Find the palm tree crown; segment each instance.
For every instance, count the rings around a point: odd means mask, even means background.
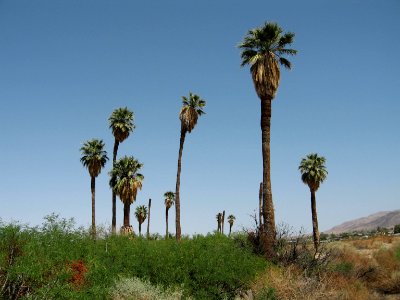
[[[142,187],[142,183],[144,179],[144,175],[137,173],[141,168],[144,165],[140,163],[134,157],[130,156],[124,156],[116,162],[113,168],[110,172],[111,177],[110,182],[110,186],[114,191],[120,198],[122,202],[132,204],[136,199],[138,189],[139,191]]]
[[[134,115],[132,111],[131,111],[126,107],[124,108],[119,108],[114,110],[109,118],[110,129],[112,129],[113,134],[115,138],[118,142],[122,142],[129,136],[130,132],[132,132],[135,127],[134,122],[133,124]]]
[[[87,168],[91,177],[96,177],[100,174],[101,170],[105,165],[107,160],[108,160],[107,153],[104,149],[105,145],[102,140],[96,139],[91,139],[93,140],[86,141],[83,145],[80,150],[82,154],[82,156],[80,160],[83,165]]]
[[[320,184],[326,179],[328,172],[325,165],[326,160],[325,157],[319,156],[315,153],[310,154],[306,156],[308,157],[302,159],[300,164],[299,169],[302,175],[301,178],[303,182],[309,186],[312,191],[318,190]]]
[[[193,129],[197,123],[198,117],[205,113],[203,109],[206,105],[206,101],[202,99],[197,95],[190,92],[189,94],[189,98],[182,96],[182,103],[183,105],[180,111],[179,117],[182,125],[182,129],[190,133]]]
[[[232,215],[229,215],[227,219],[228,221],[228,223],[232,225],[236,219],[234,215],[230,214]]]
[[[279,84],[280,76],[280,71],[278,63],[282,65],[287,69],[291,69],[291,64],[289,60],[283,56],[290,55],[295,55],[298,51],[286,47],[293,43],[295,34],[291,32],[284,33],[281,27],[276,23],[270,23],[266,22],[263,26],[248,31],[242,43],[239,44],[239,48],[242,49],[241,56],[242,60],[241,67],[249,64],[257,94],[262,99],[268,98],[273,99]]]
[[[165,203],[166,208],[169,209],[173,204],[174,206],[175,198],[175,193],[171,191],[167,191],[169,192],[164,193]]]
[[[142,206],[138,206],[135,211],[135,216],[139,223],[142,224],[145,220],[147,218],[148,212],[147,207],[144,205],[140,205]]]

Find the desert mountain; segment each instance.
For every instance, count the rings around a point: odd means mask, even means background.
[[[380,212],[361,218],[345,222],[326,231],[323,233],[333,233],[337,234],[337,233],[357,231],[370,230],[376,229],[378,227],[390,228],[396,226],[394,225],[400,224],[400,210],[396,210],[394,211],[390,211]]]

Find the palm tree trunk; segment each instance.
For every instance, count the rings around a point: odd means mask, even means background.
[[[275,222],[273,202],[272,198],[270,160],[270,137],[271,115],[272,98],[261,99],[261,119],[262,141],[263,170],[263,210],[265,238],[263,243],[265,254],[267,258],[273,258],[274,254],[275,234]]]
[[[169,210],[167,206],[166,208],[166,239],[170,238],[169,237],[168,228],[168,212]]]
[[[318,222],[316,206],[316,201],[315,192],[314,190],[310,188],[311,194],[311,205],[312,215],[313,235],[313,239],[315,250],[316,254],[317,253],[319,245],[320,239],[318,227]]]
[[[260,229],[263,225],[262,220],[262,214],[263,210],[262,207],[263,191],[263,184],[261,181],[259,191],[259,227]]]
[[[92,176],[91,179],[91,186],[92,204],[92,227],[91,229],[93,238],[97,237],[96,236],[95,216],[95,177]]]
[[[234,223],[230,223],[229,236],[231,235],[231,231],[233,224]]]
[[[221,228],[222,226],[221,232],[222,230],[222,234],[224,234],[224,225],[225,215],[225,211],[224,209],[222,216],[222,220],[221,221],[222,225]]]
[[[130,226],[130,203],[124,203],[124,227],[126,228]]]
[[[185,138],[186,133],[186,129],[185,131],[182,125],[181,125],[180,146],[179,150],[178,163],[177,177],[176,184],[176,197],[175,201],[176,215],[176,237],[177,241],[181,241],[181,233],[180,214],[180,193],[179,195],[180,187],[180,183],[181,165],[182,155]]]
[[[142,224],[139,220],[138,224],[139,222],[139,236],[141,236],[141,224]]]
[[[148,210],[148,216],[147,231],[147,239],[149,239],[150,233],[149,234],[150,222],[150,217],[151,203],[151,199],[149,199]]]
[[[112,191],[112,234],[116,234],[116,195],[114,191]],[[113,153],[113,166],[115,166],[117,154],[119,143],[117,139],[115,139]]]

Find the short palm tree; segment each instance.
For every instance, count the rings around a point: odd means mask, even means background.
[[[137,193],[142,187],[142,183],[144,179],[144,176],[138,172],[143,165],[137,161],[134,157],[130,156],[125,156],[116,161],[110,173],[110,187],[114,190],[115,194],[119,196],[121,200],[124,205],[124,216],[123,227],[128,233],[130,226],[130,207],[132,203],[136,200]]]
[[[92,224],[91,228],[93,236],[97,235],[96,234],[95,217],[95,178],[100,174],[101,170],[105,166],[107,159],[108,161],[107,153],[104,149],[105,145],[102,140],[96,139],[91,139],[93,140],[86,141],[80,149],[82,155],[80,160],[84,167],[88,169],[91,179],[92,208]]]
[[[135,216],[138,222],[139,226],[139,234],[141,237],[141,227],[142,223],[146,220],[148,213],[147,207],[144,205],[142,205],[137,207],[135,212]]]
[[[206,101],[202,99],[197,95],[190,92],[188,98],[184,96],[182,98],[182,107],[180,111],[179,117],[181,122],[180,143],[178,160],[178,164],[176,185],[175,198],[176,220],[176,239],[179,241],[181,238],[180,209],[180,184],[181,164],[183,148],[185,139],[186,133],[190,133],[196,125],[199,117],[206,112],[203,110],[206,104]]]
[[[217,222],[217,231],[218,233],[222,233],[221,227],[222,221],[222,213],[218,213],[216,216]]]
[[[119,108],[114,110],[109,118],[109,126],[113,134],[115,139],[114,143],[113,156],[113,166],[115,165],[119,144],[123,142],[129,135],[135,127],[133,120],[134,116],[132,111],[131,111],[127,107],[123,108]],[[112,193],[112,231],[114,235],[116,232],[116,195],[114,191]]]
[[[242,62],[240,66],[250,65],[250,69],[255,89],[261,101],[261,120],[262,142],[263,170],[263,200],[264,230],[265,236],[263,245],[266,256],[270,257],[274,256],[275,230],[275,219],[271,188],[270,167],[270,136],[271,116],[272,100],[274,99],[280,80],[280,71],[279,64],[290,70],[292,64],[283,56],[288,55],[294,55],[298,52],[294,49],[286,48],[292,44],[294,37],[294,33],[288,32],[283,34],[283,30],[275,23],[265,23],[263,26],[250,30],[240,45]]]
[[[170,209],[173,204],[174,206],[175,200],[175,193],[171,191],[168,191],[164,193],[165,202],[166,212],[166,239],[170,238],[169,237],[168,224],[168,219],[169,209]]]
[[[229,224],[230,224],[229,235],[231,235],[231,233],[232,227],[236,219],[234,215],[230,214],[232,215],[229,215],[227,219]]]
[[[318,189],[320,185],[326,178],[328,173],[325,165],[326,159],[323,157],[315,153],[313,153],[308,155],[302,159],[300,164],[299,169],[301,173],[301,178],[304,183],[308,185],[311,193],[311,206],[312,216],[313,234],[313,238],[315,250],[317,253],[320,239],[318,228],[318,222],[316,206],[316,200],[315,193]]]

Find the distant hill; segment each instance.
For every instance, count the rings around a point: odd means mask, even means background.
[[[336,234],[346,232],[369,230],[377,229],[375,228],[379,227],[390,228],[396,226],[394,225],[400,224],[400,210],[396,210],[394,211],[390,211],[380,212],[361,218],[350,221],[345,222],[326,231],[323,233],[332,233]]]

